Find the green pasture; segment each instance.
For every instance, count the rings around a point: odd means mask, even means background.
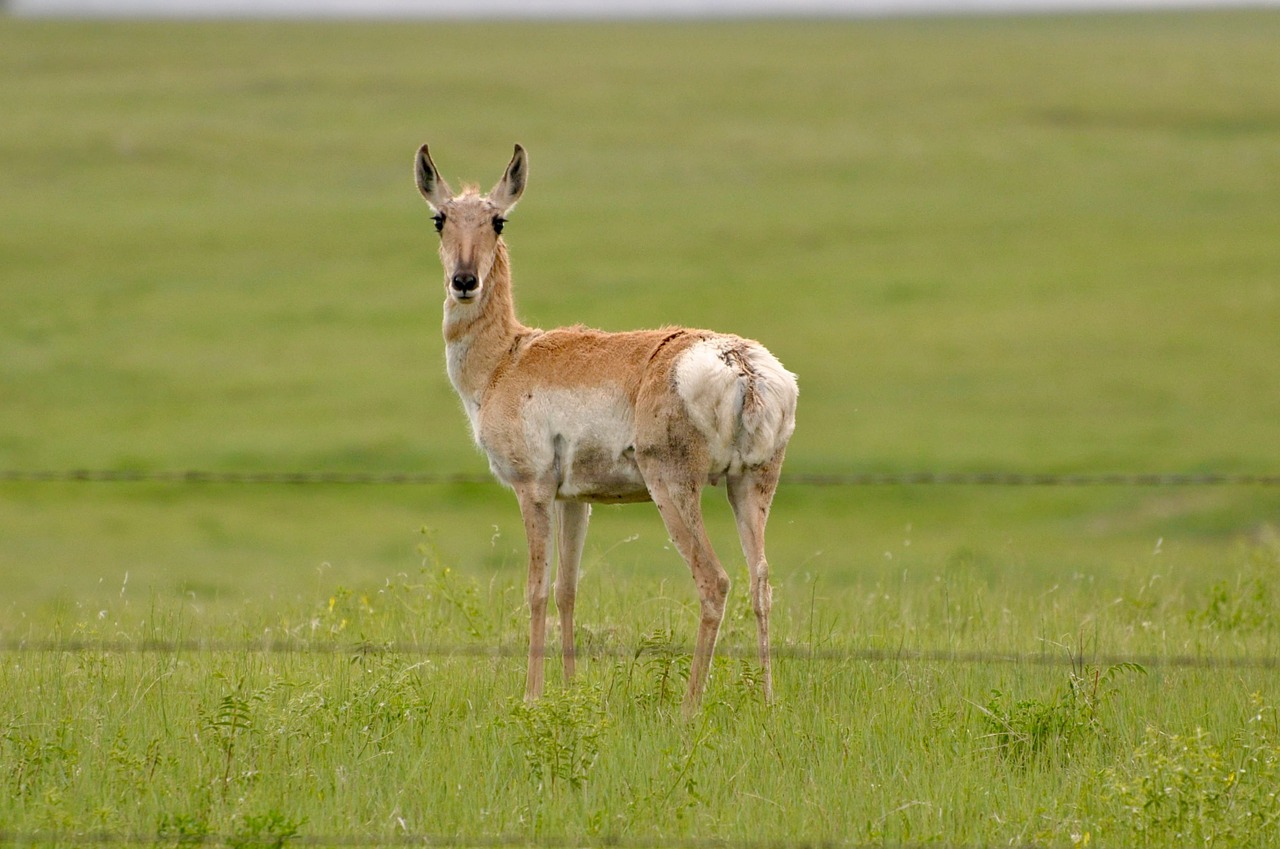
[[[0,21],[0,470],[485,472],[443,371],[436,236],[411,180],[412,152],[425,140],[451,182],[495,182],[518,140],[530,151],[530,185],[508,228],[519,310],[527,323],[622,329],[680,323],[760,338],[800,377],[801,401],[788,472],[1280,473],[1280,13],[1244,12],[686,24]],[[89,833],[160,844],[280,845],[296,837],[398,841],[431,836],[545,843],[686,840],[1093,845],[1280,845],[1278,687],[1280,488],[1229,485],[1168,487],[783,486],[770,524],[780,703],[767,711],[754,700],[744,569],[721,492],[706,495],[711,534],[737,583],[706,711],[686,724],[676,708],[696,606],[687,574],[651,507],[598,508],[589,537],[578,610],[587,657],[583,684],[522,707],[524,541],[513,497],[495,486],[0,483],[0,843],[68,843]]]
[[[1087,575],[1034,593],[993,585],[964,561],[928,580],[888,579],[848,591],[815,576],[783,578],[776,706],[760,706],[750,654],[753,625],[743,597],[735,597],[703,710],[689,722],[680,718],[690,606],[683,583],[610,581],[594,591],[580,685],[562,688],[554,659],[549,694],[533,705],[522,704],[524,621],[519,583],[466,577],[428,555],[425,569],[368,591],[337,590],[302,602],[256,599],[235,616],[213,617],[194,604],[176,608],[125,588],[98,610],[67,610],[42,649],[6,653],[0,679],[1,822],[16,845],[80,845],[74,836],[104,835],[139,845],[281,846],[297,835],[316,845],[495,845],[919,845],[1275,846],[1280,842],[1280,731],[1275,667],[1212,665],[1276,657],[1275,549],[1269,554],[1221,563],[1247,577],[1204,594],[1180,577],[1139,564],[1104,587]],[[496,656],[435,653],[440,640],[507,650]]]

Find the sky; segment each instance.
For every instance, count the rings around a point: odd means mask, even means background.
[[[1031,11],[1057,12],[1114,9],[1155,9],[1261,6],[1280,7],[1280,0],[1059,0],[8,0],[8,11],[19,15],[126,16],[225,16],[250,17],[299,16],[345,17],[473,17],[496,16],[541,17],[705,17],[746,15],[820,15],[881,16],[901,14]]]

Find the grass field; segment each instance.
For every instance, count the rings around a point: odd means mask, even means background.
[[[410,179],[411,153],[425,140],[450,180],[496,181],[516,140],[530,149],[531,184],[508,229],[520,312],[533,325],[704,325],[761,338],[801,378],[801,408],[788,471],[1277,472],[1280,463],[1280,14],[1237,12],[905,21],[627,24],[0,23],[0,469],[483,472],[443,370],[435,234]],[[1280,676],[1277,671],[1280,491],[1259,487],[783,487],[771,526],[780,703],[766,711],[754,699],[743,573],[726,507],[708,495],[711,531],[737,582],[705,712],[683,724],[676,704],[695,618],[692,586],[651,507],[598,509],[581,582],[585,682],[522,707],[523,541],[514,498],[492,486],[193,485],[0,482],[0,843],[72,845],[89,834],[118,842],[253,845],[458,838],[483,844],[699,841],[1103,845],[1280,845]]]

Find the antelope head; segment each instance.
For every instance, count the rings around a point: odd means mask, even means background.
[[[428,146],[423,144],[415,159],[415,175],[418,189],[433,210],[436,229],[440,236],[440,255],[444,269],[447,298],[450,303],[471,304],[481,298],[499,253],[500,238],[506,215],[515,205],[523,192],[527,171],[527,159],[524,149],[518,144],[502,178],[487,195],[482,195],[473,187],[455,196],[440,174],[429,156]]]

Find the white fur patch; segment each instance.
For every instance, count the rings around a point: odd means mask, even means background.
[[[605,385],[589,388],[534,388],[522,411],[524,438],[534,467],[543,470],[556,468],[559,483],[557,497],[570,500],[635,500],[646,495],[647,490],[634,461],[634,411],[619,386]]]
[[[714,471],[734,472],[743,467],[758,466],[768,461],[789,439],[794,429],[794,417],[798,391],[796,379],[767,349],[757,343],[731,336],[720,336],[697,343],[680,355],[675,368],[676,388],[685,405],[691,420],[707,439]]]
[[[470,346],[469,340],[446,345],[446,369],[450,381],[461,400],[470,424],[474,441],[480,446],[479,417],[479,406],[475,399],[463,391],[462,384],[462,376],[465,359],[469,351]]]

